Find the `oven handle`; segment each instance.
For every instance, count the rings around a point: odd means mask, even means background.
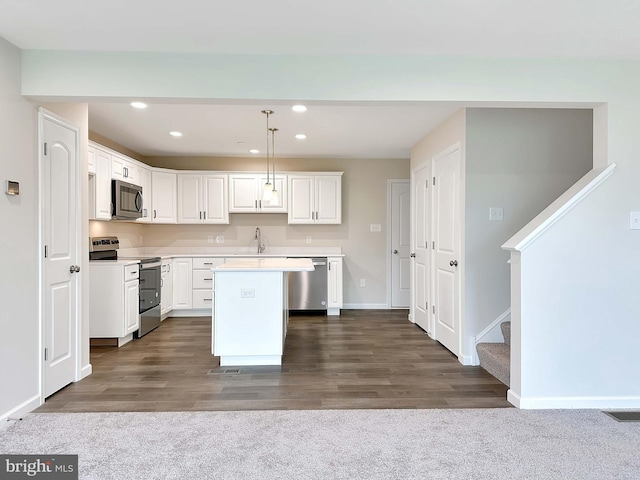
[[[150,263],[140,264],[140,270],[149,269],[154,268],[161,267],[161,262],[154,262]]]

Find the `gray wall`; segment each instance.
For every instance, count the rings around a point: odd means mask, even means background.
[[[465,319],[468,342],[510,307],[510,285],[509,254],[500,246],[593,167],[592,110],[530,109],[467,109],[466,143],[465,259]],[[489,221],[489,207],[504,207],[504,221]],[[466,346],[467,352],[473,351],[473,345],[469,342]]]
[[[39,400],[39,357],[38,290],[37,208],[38,190],[36,151],[36,108],[21,96],[21,68],[20,51],[0,37],[0,178],[2,186],[0,197],[0,218],[2,222],[3,232],[0,236],[0,262],[4,277],[0,291],[0,366],[0,421],[14,409],[24,404]],[[9,196],[4,193],[6,180],[20,181],[20,196]]]

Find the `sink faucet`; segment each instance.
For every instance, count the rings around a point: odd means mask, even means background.
[[[257,249],[257,253],[260,254],[264,252],[266,247],[265,246],[262,242],[261,233],[260,229],[258,226],[255,231],[255,241],[256,239],[258,244]]]

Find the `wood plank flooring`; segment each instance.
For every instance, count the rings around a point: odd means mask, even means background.
[[[113,347],[91,347],[93,374],[49,397],[36,412],[180,411],[292,409],[425,408],[468,408],[511,407],[506,400],[507,387],[479,367],[462,366],[451,353],[407,320],[407,310],[344,310],[340,317],[312,316],[293,316],[290,321],[282,367],[220,367],[218,358],[210,354],[211,331],[210,317],[169,318],[155,331],[118,349]]]

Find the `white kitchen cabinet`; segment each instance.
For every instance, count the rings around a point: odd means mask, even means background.
[[[172,259],[162,260],[161,273],[161,317],[165,319],[168,314],[173,308],[173,270],[172,266],[173,262]]]
[[[341,187],[342,173],[333,173],[331,174],[319,174],[307,175],[289,174],[288,179],[289,198],[288,219],[288,224],[341,224]]]
[[[174,258],[172,267],[173,269],[173,309],[192,309],[193,302],[192,287],[192,258]]]
[[[340,315],[340,310],[343,306],[343,261],[342,257],[328,257],[327,260],[328,265],[327,276],[328,274],[327,283],[328,294],[327,315]]]
[[[121,156],[116,154],[111,154],[111,175],[112,179],[125,181],[126,182],[140,186],[138,172],[138,166],[134,163]]]
[[[95,166],[95,175],[93,179],[93,188],[95,203],[95,211],[94,218],[100,220],[111,220],[112,216],[111,199],[111,155],[107,152],[100,149],[96,149]]]
[[[150,168],[138,167],[137,171],[138,175],[139,184],[142,188],[142,217],[136,219],[136,222],[141,223],[151,223],[152,219],[152,172]]]
[[[262,174],[238,173],[229,174],[229,213],[287,213],[288,197],[287,192],[288,188],[287,181],[287,176],[283,174],[276,174],[275,180],[273,176],[269,176],[269,181],[275,184],[278,194],[278,202],[262,201],[264,186],[267,180],[266,172]]]
[[[193,276],[192,280],[193,290],[193,309],[212,309],[213,299],[213,273],[212,268],[225,262],[224,258],[208,258],[198,257],[193,259]]]
[[[90,262],[90,319],[89,334],[90,338],[117,338],[119,346],[131,340],[133,332],[139,329],[139,267],[137,263],[126,265],[119,263],[97,262]]]
[[[96,172],[96,149],[94,146],[90,145],[88,146],[87,155],[87,161],[88,173],[91,174],[95,174]]]
[[[177,223],[177,194],[176,173],[153,169],[152,174],[152,223]]]
[[[177,174],[177,223],[187,223],[229,224],[228,198],[228,174]]]

